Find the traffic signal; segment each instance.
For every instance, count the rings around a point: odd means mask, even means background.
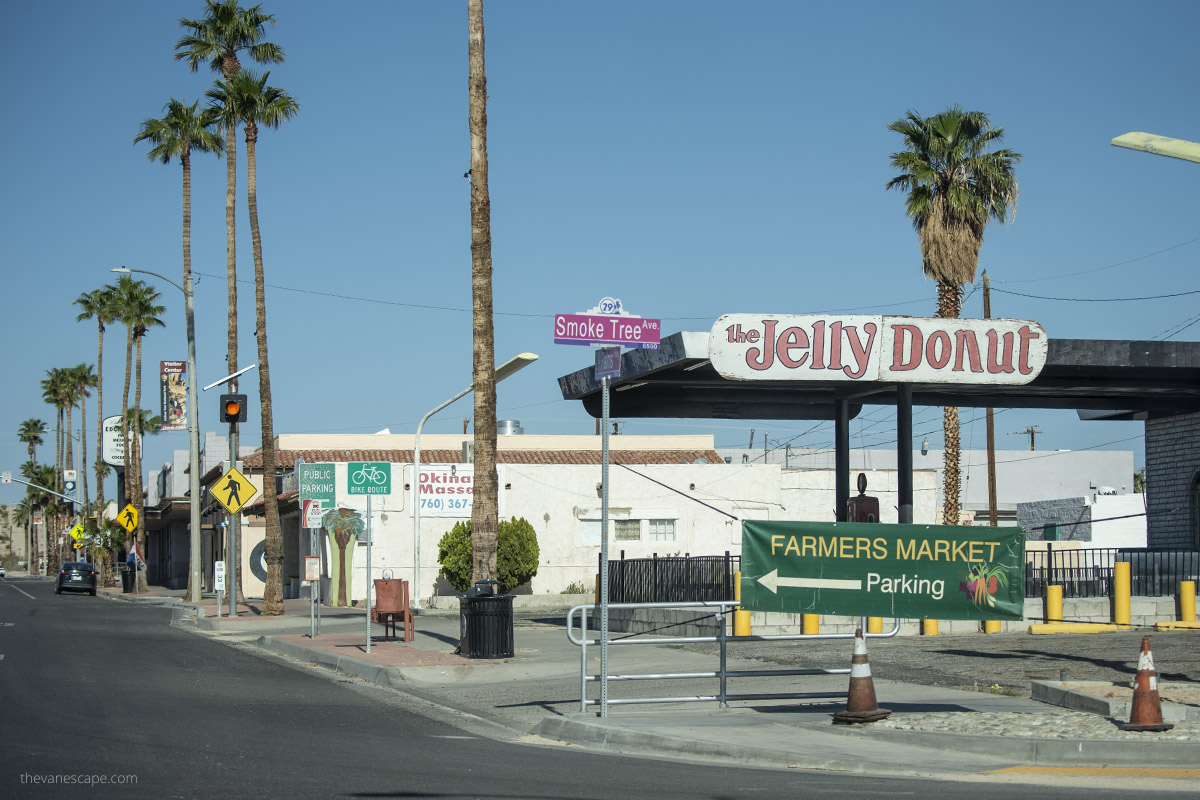
[[[246,421],[246,395],[242,394],[225,394],[220,396],[220,421],[227,423]]]

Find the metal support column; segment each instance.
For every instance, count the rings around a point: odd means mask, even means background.
[[[847,522],[847,511],[850,494],[850,450],[849,401],[839,397],[835,402],[836,407],[835,430],[835,520],[839,522]]]
[[[896,426],[897,432],[897,473],[898,495],[898,523],[910,525],[913,521],[913,471],[912,434],[912,385],[907,383],[897,384]]]

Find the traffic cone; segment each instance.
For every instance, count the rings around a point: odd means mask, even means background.
[[[1130,722],[1119,725],[1120,729],[1128,731],[1165,731],[1173,728],[1173,724],[1163,722],[1160,699],[1157,686],[1157,678],[1149,643],[1148,637],[1143,637],[1131,707]]]
[[[847,705],[846,710],[835,713],[833,717],[835,724],[869,723],[887,718],[892,711],[878,707],[862,629],[858,628],[855,633],[855,638]]]

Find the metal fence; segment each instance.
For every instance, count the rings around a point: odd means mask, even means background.
[[[740,556],[732,555],[727,551],[723,556],[676,556],[626,559],[622,550],[619,559],[609,561],[609,599],[611,603],[656,603],[730,601],[734,598],[734,574],[740,570]]]
[[[1200,579],[1200,552],[1151,550],[1144,548],[1098,548],[1082,549],[1048,546],[1046,550],[1026,551],[1025,597],[1042,597],[1048,584],[1063,586],[1063,598],[1113,597],[1114,567],[1115,562],[1130,562],[1131,592],[1132,596],[1149,597],[1175,595],[1180,581]]]

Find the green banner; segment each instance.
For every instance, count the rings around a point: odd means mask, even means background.
[[[1022,619],[1024,597],[1024,532],[1019,528],[839,523],[744,521],[742,526],[741,605],[747,610],[916,619]]]

